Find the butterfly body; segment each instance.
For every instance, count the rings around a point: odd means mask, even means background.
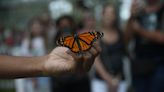
[[[91,32],[87,32],[80,34],[75,34],[72,36],[61,37],[58,41],[57,39],[57,44],[61,46],[68,47],[72,52],[77,53],[78,53],[86,51],[90,49],[93,43],[94,42],[98,39],[102,37],[103,35],[103,33],[102,32],[98,32],[95,31]]]
[[[77,43],[79,50],[81,50],[81,48],[80,43],[78,39],[79,39],[77,33],[76,35],[75,33],[74,38]]]

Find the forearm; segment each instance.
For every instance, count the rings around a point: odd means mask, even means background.
[[[46,57],[47,56],[37,57],[20,57],[10,56],[6,56],[0,55],[0,78],[16,78],[31,77],[42,76],[43,70],[43,63]]]
[[[149,31],[145,29],[140,29],[142,30],[138,31],[138,33],[140,36],[149,40],[152,41],[159,43],[162,43],[163,45],[164,41],[164,34],[158,31],[151,32],[147,32]]]
[[[130,41],[133,37],[133,34],[129,32],[125,32],[123,35],[123,40],[125,45],[128,45]]]
[[[149,30],[142,27],[140,23],[138,23],[137,19],[132,17],[132,18],[129,19],[128,24],[128,29],[132,32],[134,33],[132,34],[137,34],[143,38],[147,39],[154,42],[160,43],[164,43],[164,33],[163,33],[158,30],[149,31]]]
[[[103,79],[108,82],[112,80],[110,80],[111,77],[104,68],[101,62],[96,60],[95,62],[95,66],[97,71],[100,75],[102,78]]]
[[[130,40],[133,38],[132,24],[131,22],[133,21],[133,18],[130,18],[127,23],[124,29],[123,28],[124,32],[123,30],[124,34],[123,32],[123,38],[125,45],[128,45]]]

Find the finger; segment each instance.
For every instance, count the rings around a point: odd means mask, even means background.
[[[87,52],[86,52],[84,56],[84,61],[83,68],[85,72],[89,71],[94,62],[94,58],[93,58],[91,53]]]
[[[87,61],[92,58],[92,57],[91,53],[87,52],[86,51],[83,55],[84,62]]]
[[[98,43],[94,43],[93,46],[96,50],[97,51],[97,55],[96,56],[101,52],[101,48],[99,44]]]
[[[96,49],[93,47],[88,51],[92,54],[91,55],[95,56],[97,53]]]
[[[100,47],[97,45],[93,45],[93,47],[88,51],[94,56],[92,57],[96,57],[99,53],[100,51]]]
[[[83,58],[81,54],[75,53],[71,52],[73,51],[67,50],[66,53],[70,55],[77,61],[79,61]]]

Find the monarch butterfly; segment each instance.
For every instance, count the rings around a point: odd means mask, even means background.
[[[75,34],[72,36],[68,36],[59,38],[56,43],[61,46],[68,47],[72,52],[77,53],[83,52],[89,50],[91,47],[93,43],[94,42],[98,39],[102,37],[103,35],[103,33],[101,32],[94,31],[92,32],[85,32],[81,34]]]

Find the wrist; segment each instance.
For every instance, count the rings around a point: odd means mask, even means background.
[[[39,59],[38,66],[37,70],[39,71],[39,76],[47,76],[48,74],[45,66],[48,56],[49,55],[45,55],[45,56],[38,57]]]

